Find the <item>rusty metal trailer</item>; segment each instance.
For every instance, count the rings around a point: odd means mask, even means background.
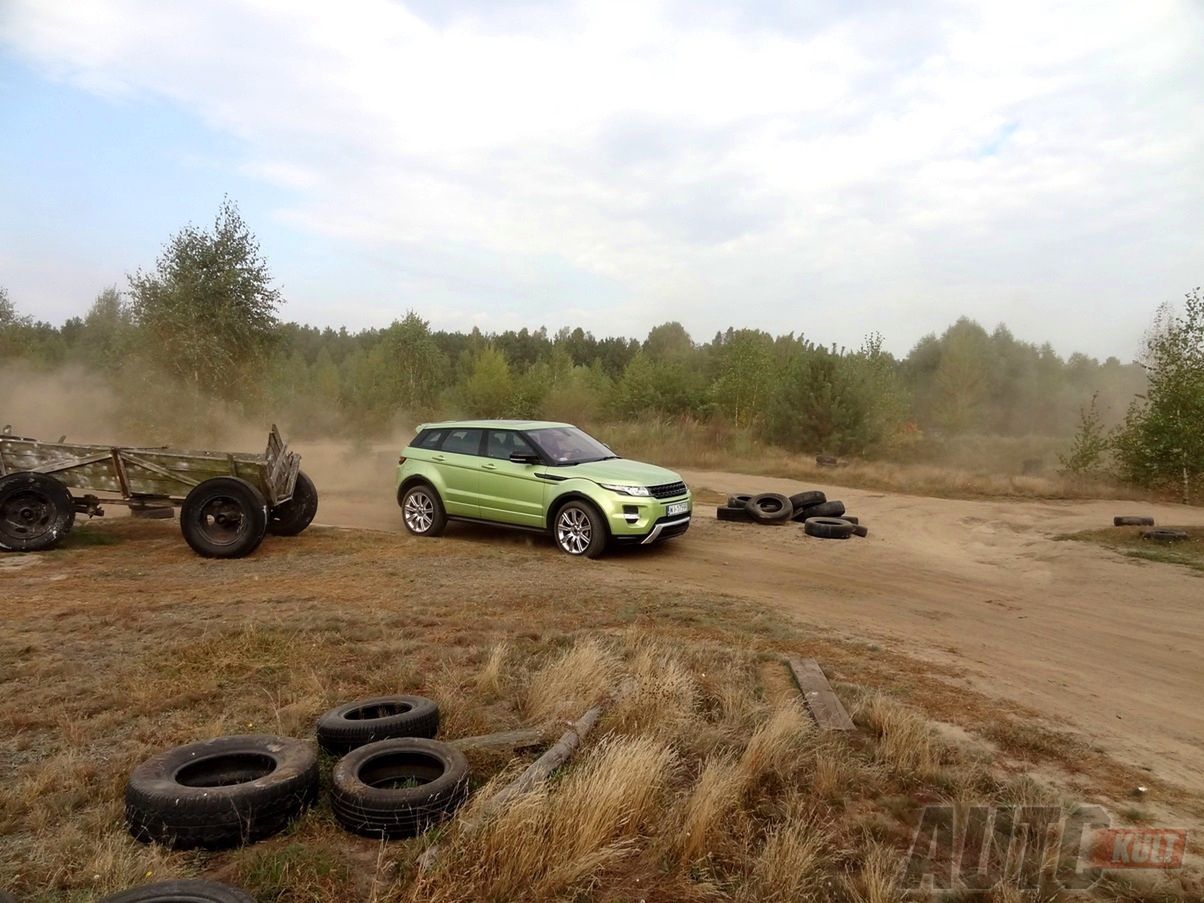
[[[259,546],[265,534],[297,535],[309,525],[317,511],[317,492],[312,482],[300,469],[300,456],[290,451],[274,424],[263,454],[70,444],[63,441],[48,443],[12,435],[9,426],[0,434],[0,551],[38,551],[55,547],[69,532],[77,515],[103,516],[103,505],[123,505],[137,517],[170,517],[178,506],[182,533],[191,547],[202,556],[223,558],[245,556]]]

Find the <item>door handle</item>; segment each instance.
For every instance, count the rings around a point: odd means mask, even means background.
[[[433,460],[441,462],[445,460],[445,457],[442,455],[435,455],[434,457],[433,455]]]
[[[489,469],[491,470],[496,469],[496,465],[491,463],[485,463],[480,466],[484,469]]]

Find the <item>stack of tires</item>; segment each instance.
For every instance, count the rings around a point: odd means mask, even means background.
[[[847,514],[843,502],[836,500],[829,501],[821,490],[806,490],[790,496],[777,493],[737,494],[729,496],[727,504],[717,507],[718,520],[778,525],[794,522],[802,522],[806,535],[827,539],[847,539],[853,536],[868,536],[868,528],[860,523],[858,518]]]
[[[174,849],[222,849],[251,843],[282,831],[317,800],[319,787],[319,752],[309,741],[268,735],[240,735],[215,738],[166,750],[139,764],[130,775],[125,794],[125,819],[134,839],[158,843]],[[339,758],[331,774],[330,810],[345,830],[377,838],[412,836],[426,830],[451,814],[468,796],[468,764],[460,750],[433,739],[440,723],[436,703],[418,696],[388,696],[361,700],[329,710],[317,722],[318,746]]]

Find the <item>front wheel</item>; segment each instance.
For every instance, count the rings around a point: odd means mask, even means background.
[[[581,501],[571,501],[557,511],[553,529],[553,538],[560,549],[569,555],[580,557],[597,558],[604,552],[607,540],[607,530],[602,516],[593,506]]]
[[[401,504],[405,526],[409,532],[417,536],[439,536],[446,526],[447,516],[438,493],[428,484],[416,484],[404,492]]]
[[[185,539],[195,552],[205,557],[220,558],[235,558],[249,555],[260,545],[267,531],[268,509],[265,498],[257,487],[242,479],[231,477],[219,477],[205,480],[190,491],[181,508],[180,525]]]

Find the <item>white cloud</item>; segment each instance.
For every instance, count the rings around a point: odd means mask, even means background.
[[[726,6],[605,0],[562,5],[463,5],[432,19],[385,0],[345,3],[230,0],[188,5],[120,0],[11,0],[2,39],[51,74],[103,95],[166,97],[244,143],[245,157],[230,166],[293,192],[294,201],[278,215],[296,227],[357,243],[394,267],[399,306],[414,305],[441,324],[560,325],[576,316],[600,332],[638,333],[662,319],[680,318],[701,337],[731,323],[795,330],[851,344],[868,328],[882,329],[897,349],[962,312],[992,323],[1006,315],[1018,334],[1102,353],[1129,353],[1153,304],[1200,281],[1204,231],[1197,213],[1204,195],[1204,62],[1196,51],[1204,29],[1191,1],[928,0],[905,15],[839,3],[802,25],[768,6],[753,20]],[[390,315],[376,307],[360,314],[374,321]],[[295,287],[307,307],[322,301]]]

